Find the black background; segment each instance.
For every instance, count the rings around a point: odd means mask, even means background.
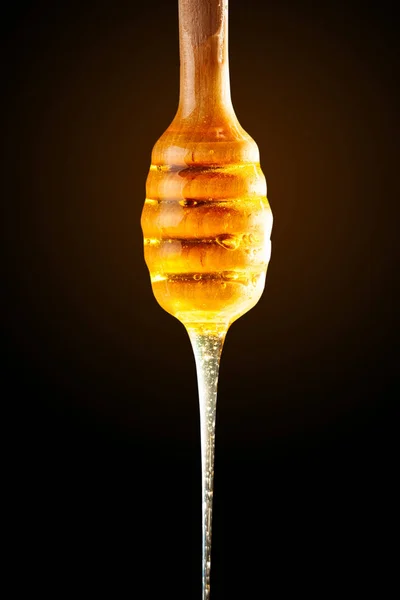
[[[140,3],[119,1],[14,3],[2,19],[2,193],[3,295],[3,406],[14,410],[2,422],[8,440],[5,457],[13,482],[7,489],[15,511],[5,515],[12,527],[15,550],[9,553],[18,573],[14,584],[56,599],[71,585],[75,596],[200,598],[201,541],[199,425],[194,363],[184,328],[155,304],[143,258],[140,219],[151,148],[172,119],[177,105],[179,76],[177,2]],[[375,586],[381,599],[394,574],[391,545],[396,544],[394,484],[397,476],[395,406],[399,396],[397,343],[396,250],[398,192],[396,62],[398,28],[392,3],[381,2],[368,8],[352,2],[270,2],[230,0],[230,60],[233,103],[241,123],[258,142],[274,217],[271,260],[265,294],[257,306],[231,327],[223,353],[218,401],[212,598],[287,597],[288,591],[325,598],[334,587],[355,597]]]

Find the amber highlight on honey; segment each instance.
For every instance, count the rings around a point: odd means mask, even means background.
[[[149,269],[154,294],[160,305],[186,325],[219,323],[229,325],[255,305],[263,292],[271,248],[270,239],[272,215],[266,195],[266,180],[260,168],[258,146],[239,124],[231,104],[227,44],[227,8],[218,2],[183,0],[179,4],[181,70],[179,107],[175,118],[153,148],[151,164],[146,186],[146,198],[142,216],[145,260]]]

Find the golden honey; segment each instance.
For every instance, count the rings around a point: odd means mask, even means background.
[[[259,164],[258,148],[255,143],[242,129],[235,119],[228,127],[214,128],[214,139],[210,140],[210,128],[207,129],[207,141],[178,146],[177,142],[184,142],[184,133],[177,136],[173,123],[153,149],[152,162],[146,185],[146,200],[142,215],[145,259],[150,272],[154,295],[161,306],[185,324],[206,323],[231,323],[254,306],[262,294],[270,253],[270,235],[272,224],[272,215],[266,196],[266,181]],[[168,145],[168,138],[174,139],[174,145]]]

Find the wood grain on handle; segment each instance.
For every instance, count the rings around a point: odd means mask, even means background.
[[[228,9],[227,0],[179,0],[180,72],[180,116],[185,118],[195,111],[197,116],[208,118],[225,107],[228,111],[231,105],[230,95],[228,53],[227,19]]]
[[[223,0],[179,0],[179,18],[180,28],[185,32],[193,47],[198,47],[208,38],[221,32],[226,17],[227,7],[227,2]]]

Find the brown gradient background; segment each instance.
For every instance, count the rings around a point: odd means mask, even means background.
[[[15,526],[17,584],[57,599],[68,584],[89,598],[112,582],[110,597],[200,598],[200,440],[194,362],[184,328],[155,304],[143,258],[140,219],[152,146],[168,125],[177,109],[179,72],[177,1],[141,2],[107,1],[14,3],[2,20],[2,230],[3,403],[15,409],[2,425],[11,436],[5,457],[13,472],[16,516],[8,518]],[[212,598],[285,598],[290,589],[324,598],[334,585],[356,597],[377,583],[378,598],[388,597],[384,587],[395,573],[388,544],[395,541],[393,483],[397,475],[395,403],[399,396],[396,355],[398,306],[395,297],[397,270],[398,193],[396,64],[397,34],[392,3],[381,2],[370,9],[352,2],[230,1],[230,59],[233,102],[241,124],[258,142],[274,217],[272,255],[265,293],[258,306],[231,327],[222,358],[218,408]],[[117,561],[117,576],[110,565]]]

